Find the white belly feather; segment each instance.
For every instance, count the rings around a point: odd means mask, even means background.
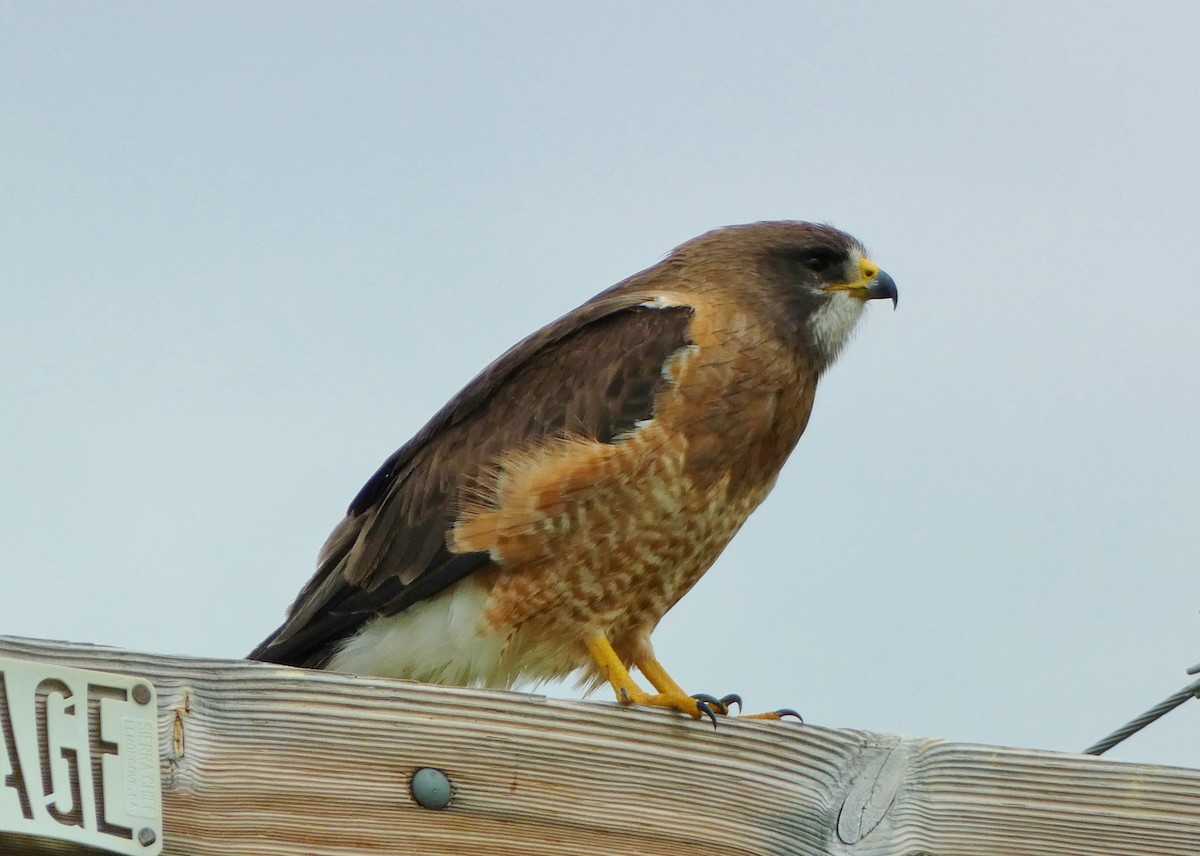
[[[459,582],[437,596],[415,604],[395,615],[374,617],[335,654],[325,668],[338,672],[399,678],[446,685],[473,686],[507,689],[518,683],[535,683],[565,677],[588,662],[576,660],[577,655],[560,645],[538,646],[519,635],[509,639],[505,632],[491,628],[484,618],[489,596],[483,588],[469,579]]]

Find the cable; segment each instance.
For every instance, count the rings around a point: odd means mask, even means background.
[[[1200,680],[1197,680],[1169,697],[1143,714],[1101,740],[1084,750],[1083,754],[1100,755],[1193,697],[1200,697]],[[1188,674],[1200,674],[1200,663],[1188,669]]]

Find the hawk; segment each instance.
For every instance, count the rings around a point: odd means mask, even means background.
[[[768,493],[809,420],[818,380],[840,353],[869,299],[897,299],[896,286],[853,237],[830,226],[791,221],[754,223],[715,230],[678,246],[663,261],[611,287],[513,347],[488,366],[382,465],[357,495],[319,554],[317,571],[290,607],[285,622],[249,656],[273,663],[447,684],[503,688],[581,673],[585,682],[610,684],[620,702],[669,708],[697,717],[725,711],[733,697],[689,696],[655,658],[650,636],[665,613],[693,587]],[[655,690],[648,693],[630,675],[634,666]]]

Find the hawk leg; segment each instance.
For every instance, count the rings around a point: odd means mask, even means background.
[[[637,662],[638,667],[659,692],[653,696],[638,686],[606,638],[601,636],[587,642],[587,648],[599,668],[602,675],[611,685],[619,703],[630,705],[634,704],[669,708],[686,714],[696,719],[706,715],[716,724],[716,712],[724,714],[733,701],[741,702],[736,696],[728,696],[720,700],[708,695],[689,696],[665,671],[653,658]]]

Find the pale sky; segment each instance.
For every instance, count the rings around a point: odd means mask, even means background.
[[[610,3],[244,4],[0,2],[0,556],[0,632],[178,654],[239,658],[276,626],[349,501],[378,465],[486,363],[518,339],[695,235],[721,225],[778,218],[827,221],[860,237],[900,287],[899,311],[875,303],[842,360],[823,380],[810,426],[771,497],[654,637],[660,658],[690,692],[741,693],[751,711],[792,705],[817,725],[1076,752],[1184,685],[1200,654],[1200,350],[1197,228],[1200,224],[1200,3]],[[1200,702],[1191,702],[1108,757],[1200,768]]]

